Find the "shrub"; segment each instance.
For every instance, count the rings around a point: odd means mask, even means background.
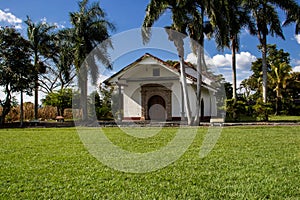
[[[246,104],[244,101],[236,101],[233,99],[230,99],[226,100],[226,111],[227,119],[229,120],[233,120],[235,121],[239,119],[244,115],[247,113]]]
[[[52,106],[45,106],[43,107],[38,110],[38,114],[39,118],[42,118],[42,120],[49,119],[55,119],[57,115],[57,108]]]
[[[255,111],[256,117],[257,117],[261,120],[264,121],[268,121],[268,117],[272,112],[273,111],[272,108],[272,104],[270,103],[264,103],[260,98],[253,107]]]
[[[72,110],[71,108],[66,108],[64,111],[64,118],[67,119],[73,119],[73,115]]]

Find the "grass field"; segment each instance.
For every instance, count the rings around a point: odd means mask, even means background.
[[[269,120],[272,121],[276,122],[277,121],[283,121],[290,122],[288,121],[293,122],[300,122],[300,116],[277,116],[273,115],[269,117]]]
[[[209,155],[203,159],[199,158],[199,151],[207,128],[199,128],[196,138],[186,153],[174,163],[164,168],[154,172],[141,174],[126,173],[113,170],[105,166],[89,154],[80,140],[74,128],[40,129],[0,129],[0,199],[268,199],[300,199],[300,126],[283,126],[281,127],[225,127],[215,147]],[[124,135],[116,128],[105,128],[107,136],[118,145],[133,151],[143,152],[147,150],[153,150],[166,144],[174,134],[174,128],[163,129],[162,133],[147,139],[137,139]]]

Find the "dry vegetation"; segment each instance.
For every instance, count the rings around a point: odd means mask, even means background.
[[[52,120],[56,118],[57,114],[57,108],[52,106],[44,106],[40,108],[39,107],[38,113],[39,119],[43,121]],[[24,113],[24,121],[29,121],[34,119],[34,104],[30,102],[26,102],[23,107]],[[12,107],[10,112],[9,113],[6,117],[6,122],[13,122],[20,121],[20,106],[18,105],[19,106]],[[64,116],[65,119],[72,119],[72,109],[65,109]],[[2,107],[0,107],[0,115],[2,112]]]

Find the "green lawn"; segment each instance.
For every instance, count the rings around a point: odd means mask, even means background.
[[[293,122],[300,122],[300,116],[277,116],[273,115],[269,117],[270,122],[271,121],[275,121],[273,122],[280,121],[278,122],[283,121],[290,122],[288,121]]]
[[[268,127],[259,127],[225,127],[215,147],[209,155],[203,159],[199,158],[199,151],[206,132],[207,128],[200,128],[195,140],[188,150],[179,160],[165,168],[151,173],[139,174],[126,173],[113,170],[103,165],[88,153],[81,142],[74,128],[60,129],[0,129],[0,199],[149,199],[264,199],[268,198],[275,199],[300,199],[299,181],[300,171],[300,126]],[[133,151],[143,152],[147,150],[153,150],[166,144],[173,137],[175,128],[166,128],[159,135],[146,139],[137,139],[124,135],[116,128],[106,128],[107,135],[116,144]]]
[[[278,115],[279,116],[273,115],[269,115],[268,123],[269,122],[292,122],[292,123],[296,122],[300,122],[300,116],[294,116]],[[226,118],[226,122],[258,122],[262,121],[259,117],[255,118],[251,116],[248,115],[244,115],[235,120],[231,118],[228,115]]]

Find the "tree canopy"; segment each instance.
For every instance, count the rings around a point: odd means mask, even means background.
[[[3,108],[0,120],[0,124],[4,123],[5,117],[9,112],[11,107],[12,99],[12,94],[15,92],[26,92],[27,94],[31,94],[34,85],[33,80],[33,73],[34,69],[31,63],[30,55],[31,54],[28,43],[14,28],[5,27],[0,29],[0,86],[4,87],[4,92],[6,96],[4,100],[0,100],[0,103]]]

